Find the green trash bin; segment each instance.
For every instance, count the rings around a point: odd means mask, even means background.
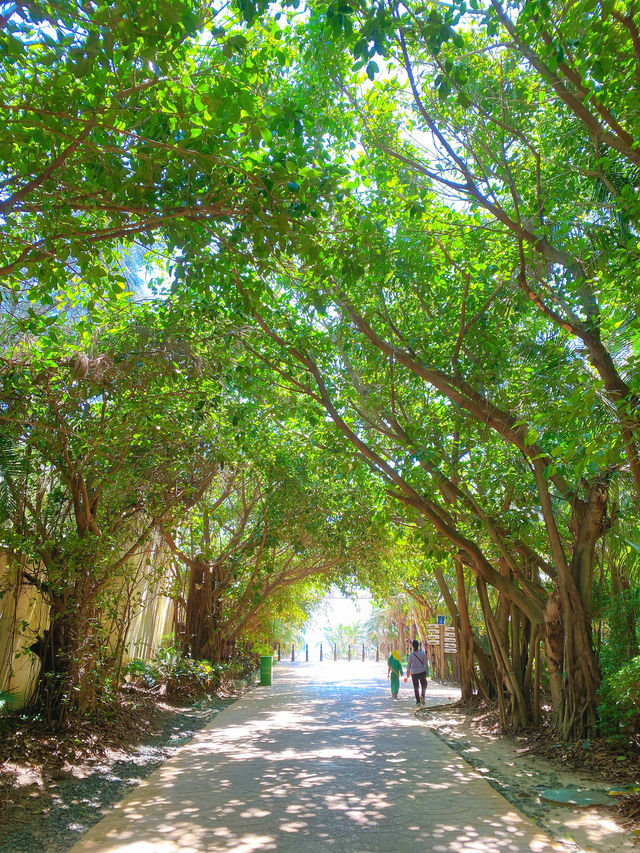
[[[273,659],[271,655],[260,656],[260,686],[270,686],[272,683],[272,667]]]

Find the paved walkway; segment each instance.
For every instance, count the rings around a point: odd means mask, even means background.
[[[386,681],[386,665],[354,663],[280,664],[275,668],[272,688],[256,688],[221,713],[184,748],[164,764],[72,848],[72,853],[173,853],[177,851],[211,851],[306,853],[414,853],[418,851],[491,853],[556,850],[552,840],[497,793],[479,775],[415,718],[413,693],[403,684],[399,701],[391,702]],[[432,705],[447,699],[446,691],[430,688],[428,698]]]

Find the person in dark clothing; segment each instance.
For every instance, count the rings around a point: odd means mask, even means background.
[[[416,705],[420,706],[425,704],[425,695],[427,687],[427,660],[426,653],[419,649],[419,644],[417,640],[412,641],[413,650],[410,654],[407,663],[407,675],[411,675],[413,683],[416,701]]]

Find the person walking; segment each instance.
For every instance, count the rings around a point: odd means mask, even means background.
[[[401,663],[400,653],[397,651],[393,651],[388,658],[388,677],[390,681],[391,694],[393,699],[397,699],[400,683],[399,678],[403,673],[403,669]]]
[[[419,643],[416,639],[412,641],[413,650],[410,654],[407,663],[407,676],[411,675],[417,706],[425,705],[425,695],[427,687],[427,657],[424,651],[419,649]]]

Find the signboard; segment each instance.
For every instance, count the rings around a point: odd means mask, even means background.
[[[432,623],[427,626],[427,641],[429,645],[440,647],[442,642],[444,646],[444,652],[447,654],[453,654],[457,653],[456,637],[454,626],[446,626],[442,623]],[[444,617],[438,617],[438,619],[444,619]]]
[[[443,615],[438,615],[437,618],[437,624],[440,625],[445,625],[445,616]]]

